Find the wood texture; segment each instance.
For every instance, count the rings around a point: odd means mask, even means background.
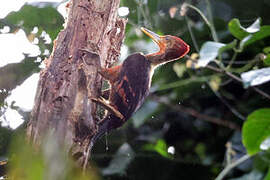
[[[34,144],[39,145],[42,141],[42,137],[50,131],[57,139],[61,143],[65,144],[71,154],[78,160],[80,164],[86,166],[90,149],[91,138],[97,131],[96,104],[92,102],[90,98],[99,96],[102,82],[101,76],[97,72],[98,68],[103,67],[107,67],[119,59],[120,49],[124,36],[126,20],[117,17],[117,11],[120,0],[73,0],[69,2],[69,15],[66,21],[66,26],[59,34],[54,43],[54,48],[52,54],[46,61],[46,67],[41,73],[35,100],[35,105],[32,111],[32,117],[28,125],[27,132],[29,138]]]

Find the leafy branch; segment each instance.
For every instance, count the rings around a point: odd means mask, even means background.
[[[270,26],[264,26],[260,27],[260,19],[257,19],[252,25],[247,28],[243,28],[238,20],[236,19],[231,20],[229,24],[229,29],[232,34],[237,38],[241,40],[238,48],[236,47],[237,43],[237,40],[235,40],[231,43],[228,44],[218,43],[216,32],[214,26],[198,8],[188,3],[184,3],[181,8],[182,12],[188,7],[198,12],[211,31],[213,38],[215,42],[206,42],[202,47],[199,53],[200,57],[199,59],[193,59],[189,57],[198,67],[205,67],[214,71],[225,74],[231,78],[235,80],[244,84],[244,85],[249,83],[235,75],[230,72],[235,71],[231,67],[235,60],[236,60],[237,54],[243,51],[244,47],[261,39],[265,37],[270,36]],[[223,64],[222,59],[222,52],[233,49],[234,53],[227,67]],[[266,56],[260,55],[256,56],[254,60],[250,61],[249,63],[242,67],[237,69],[237,72],[241,73],[250,68],[256,63],[258,59],[262,58],[263,60]],[[264,97],[270,100],[270,95],[256,87],[252,86],[252,89]],[[198,45],[189,23],[187,22],[189,28],[188,29],[191,35],[194,46],[198,48]],[[214,62],[220,67],[218,68],[208,65],[212,61]],[[269,69],[265,69],[265,71],[269,72]],[[186,19],[188,22],[189,20],[187,17]],[[182,13],[183,16],[186,13]],[[215,58],[218,56],[218,59]],[[260,31],[262,28],[262,32]],[[265,81],[260,84],[265,82]]]
[[[204,67],[208,69],[209,69],[218,73],[221,73],[226,75],[232,79],[238,82],[243,83],[245,82],[242,79],[228,71],[229,70],[219,68],[208,64]],[[250,88],[252,89],[264,97],[270,100],[270,95],[261,90],[257,87],[251,86]],[[191,56],[187,55],[186,56],[187,58],[195,63],[199,62],[195,59],[191,58]]]
[[[243,156],[237,160],[229,164],[227,164],[227,165],[221,172],[215,180],[222,180],[228,173],[228,172],[237,166],[245,161],[251,157],[252,156],[250,156],[247,154]]]
[[[270,36],[270,26],[260,26],[261,20],[259,17],[252,25],[246,28],[242,27],[238,19],[234,19],[230,21],[228,26],[231,33],[236,39],[232,42],[228,44],[219,43],[216,31],[214,26],[213,21],[210,22],[202,12],[196,7],[190,4],[184,3],[181,8],[181,11],[187,11],[186,8],[190,8],[196,11],[202,18],[211,31],[214,42],[209,41],[203,44],[200,50],[198,50],[198,45],[190,24],[188,18],[184,18],[187,22],[189,31],[194,45],[197,52],[190,56],[185,56],[188,58],[187,67],[198,69],[199,68],[206,68],[225,75],[231,79],[242,84],[246,88],[250,88],[265,98],[270,100],[270,95],[257,87],[254,87],[270,81],[270,68],[263,68],[256,70],[250,70],[258,63],[256,62],[264,61],[267,66],[266,59],[270,57],[270,51],[263,50],[265,54],[260,53],[255,56],[256,57],[239,68],[235,69],[232,67],[237,59],[237,55],[243,51],[245,47],[253,43],[266,37]],[[227,175],[229,171],[260,151],[269,149],[270,145],[270,136],[269,132],[270,122],[269,118],[270,110],[268,109],[261,109],[248,116],[247,120],[244,124],[242,133],[243,143],[247,149],[248,153],[234,162],[228,161],[226,166],[217,177],[216,180],[222,180]],[[247,119],[238,112],[222,98],[220,94],[212,88],[212,89],[215,94],[231,111],[234,114],[241,119],[243,120]],[[222,56],[222,53],[229,50],[233,50],[233,54],[227,66],[225,66]],[[206,0],[208,6],[207,10],[211,21],[211,15],[210,4],[208,0]],[[209,65],[210,62],[215,62],[216,66]],[[232,73],[234,72],[240,74],[240,77]],[[230,159],[230,154],[226,154],[228,159]],[[187,13],[181,13],[181,15],[185,15]],[[268,172],[269,175],[270,170]]]

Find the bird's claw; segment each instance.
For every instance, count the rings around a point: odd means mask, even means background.
[[[124,119],[124,116],[116,109],[106,101],[107,100],[101,97],[97,98],[91,98],[91,100],[97,103],[102,106],[111,113],[118,117],[118,118],[123,119]]]

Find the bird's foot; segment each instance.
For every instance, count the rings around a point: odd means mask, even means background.
[[[106,101],[107,100],[101,97],[97,98],[92,98],[90,99],[103,107],[111,113],[118,117],[118,118],[123,119],[124,119],[124,116],[116,109]]]

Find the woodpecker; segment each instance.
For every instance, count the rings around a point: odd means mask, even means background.
[[[159,51],[155,53],[144,55],[141,53],[136,53],[127,57],[121,65],[116,66],[109,68],[101,68],[99,72],[105,79],[109,81],[111,88],[105,92],[110,95],[107,100],[102,97],[96,98],[92,98],[93,101],[99,104],[108,110],[108,114],[98,124],[98,129],[96,134],[92,138],[92,144],[106,133],[123,125],[132,115],[135,112],[139,109],[148,95],[151,84],[151,81],[155,68],[161,65],[181,58],[189,52],[189,45],[182,40],[181,38],[169,35],[161,36],[145,28],[140,29],[153,40],[159,47]]]

